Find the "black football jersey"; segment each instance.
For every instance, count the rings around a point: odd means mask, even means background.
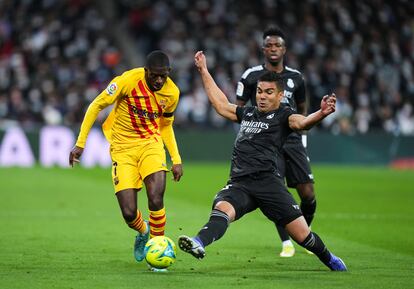
[[[306,96],[305,85],[303,77],[301,73],[297,70],[291,68],[285,65],[282,72],[278,74],[284,81],[284,96],[280,103],[289,104],[294,111],[297,112],[297,103],[301,103],[306,101]],[[244,72],[237,86],[236,94],[238,99],[243,101],[247,103],[250,99],[252,107],[257,105],[256,98],[256,92],[257,82],[261,75],[267,71],[264,65],[259,65],[248,69]]]
[[[276,153],[281,151],[283,144],[287,137],[292,131],[289,126],[288,121],[288,117],[295,112],[287,105],[276,110],[265,113],[260,112],[256,107],[237,107],[236,112],[237,117],[240,127],[238,134],[236,138],[232,155],[231,172],[231,177],[236,177],[264,171],[277,172],[278,168],[275,157]]]

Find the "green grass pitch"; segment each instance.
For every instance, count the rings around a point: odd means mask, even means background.
[[[414,173],[410,171],[393,171],[387,168],[314,166],[318,204],[313,230],[319,234],[332,252],[342,257],[350,271],[346,273],[331,272],[313,256],[307,255],[299,246],[294,258],[284,259],[278,257],[280,246],[274,227],[260,212],[255,212],[232,224],[223,238],[207,248],[207,257],[201,261],[179,251],[176,262],[167,273],[153,273],[148,271],[145,263],[135,263],[132,253],[134,234],[123,222],[112,188],[109,169],[46,169],[42,168],[24,169],[0,169],[0,288],[9,289],[28,288],[32,289],[60,288],[88,289],[99,288],[275,288],[336,288],[385,288],[414,288]],[[225,184],[228,174],[228,163],[185,164],[185,174],[180,184],[168,180],[166,198],[167,214],[168,218],[166,235],[176,241],[180,234],[194,235],[208,218],[212,199],[218,190]],[[147,217],[145,192],[140,194],[140,207]]]

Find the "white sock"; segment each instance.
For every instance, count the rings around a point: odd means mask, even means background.
[[[285,240],[287,241],[283,241],[282,244],[283,247],[288,246],[293,246],[293,244],[291,240]]]

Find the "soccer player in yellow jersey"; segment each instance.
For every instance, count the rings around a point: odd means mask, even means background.
[[[166,155],[163,144],[167,147],[173,163],[171,170],[175,181],[179,181],[183,173],[181,159],[176,142],[172,125],[174,118],[173,114],[179,99],[179,89],[169,77],[170,65],[168,56],[161,51],[153,51],[147,57],[145,67],[130,70],[113,79],[108,86],[90,105],[85,115],[76,144],[70,153],[69,162],[71,166],[78,161],[83,152],[88,134],[100,111],[113,103],[114,107],[102,127],[105,135],[110,144],[110,152],[112,160],[112,172],[113,184],[122,214],[128,226],[138,232],[134,247],[134,255],[137,261],[142,261],[144,257],[144,247],[149,237],[164,235],[166,218],[163,200],[166,184]],[[137,193],[145,183],[148,200],[149,216],[149,222],[143,220],[142,212],[138,209],[137,198]]]

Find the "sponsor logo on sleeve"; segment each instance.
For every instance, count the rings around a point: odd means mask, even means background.
[[[290,88],[293,88],[294,87],[294,83],[292,79],[290,77],[287,82],[287,86]]]
[[[110,95],[116,94],[114,93],[116,92],[118,88],[116,83],[110,83],[106,89],[106,92]]]
[[[236,95],[241,96],[243,95],[244,87],[243,83],[242,82],[238,82],[237,88],[236,91]]]

